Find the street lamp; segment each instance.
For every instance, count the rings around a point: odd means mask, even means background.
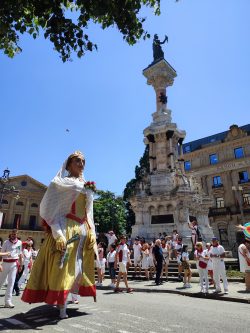
[[[9,179],[10,171],[8,168],[3,171],[3,175],[0,178],[0,186],[1,184],[0,191],[0,210],[2,207],[3,199],[5,194],[9,194],[12,193],[16,194],[15,198],[18,199],[19,197],[19,190],[16,190],[15,186],[10,186],[8,185]]]
[[[241,186],[232,186],[232,190],[236,192],[236,195],[239,203],[240,209],[240,211],[242,223],[244,222],[244,217],[243,206],[243,202],[242,195],[243,187]]]

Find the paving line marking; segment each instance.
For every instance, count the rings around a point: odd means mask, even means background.
[[[177,324],[171,324],[168,326],[175,328],[182,328],[182,326]]]
[[[131,331],[119,330],[117,331],[120,333],[131,333]]]
[[[23,328],[29,329],[32,327],[28,325],[23,322],[13,318],[12,318],[3,319],[9,323],[13,324],[14,325],[19,325]]]
[[[123,315],[128,316],[134,318],[140,319],[143,320],[147,320],[147,318],[145,318],[138,316],[126,313],[120,313],[118,314],[125,316]]]
[[[95,325],[99,327],[104,327],[110,329],[110,325],[106,325],[102,323],[90,322],[92,321],[86,320],[84,318],[84,322],[88,324]]]
[[[99,311],[99,313],[110,313],[112,311],[108,310],[102,310],[104,311]]]
[[[99,331],[95,329],[93,329],[89,327],[83,326],[79,324],[70,324],[71,327],[77,328],[90,332],[98,333]]]
[[[168,332],[173,332],[173,330],[168,328],[159,328],[162,330]]]
[[[57,327],[53,327],[54,330],[60,332],[64,332],[65,330],[63,328]]]

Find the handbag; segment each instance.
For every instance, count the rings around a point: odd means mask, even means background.
[[[203,261],[199,261],[199,267],[203,269],[207,268],[207,263]]]

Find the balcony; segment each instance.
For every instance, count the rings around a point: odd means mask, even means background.
[[[250,179],[242,179],[238,181],[238,184],[241,184],[250,183]]]
[[[223,184],[215,184],[217,185],[213,185],[212,188],[215,189],[219,188],[223,188]]]
[[[231,211],[229,207],[223,207],[217,208],[215,207],[211,207],[209,210],[209,214],[208,215],[209,217],[214,216],[228,215],[231,214]]]

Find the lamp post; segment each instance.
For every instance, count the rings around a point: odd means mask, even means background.
[[[242,196],[243,187],[241,186],[232,186],[232,190],[236,192],[236,194],[238,201],[240,209],[241,219],[242,225],[244,221],[243,201]]]
[[[8,168],[3,171],[3,175],[0,178],[0,209],[2,209],[2,205],[4,197],[5,194],[9,194],[11,193],[16,194],[16,197],[14,198],[18,199],[19,197],[19,190],[16,190],[15,186],[10,186],[8,185],[9,181],[10,170]],[[3,212],[0,211],[0,225],[1,227]]]

